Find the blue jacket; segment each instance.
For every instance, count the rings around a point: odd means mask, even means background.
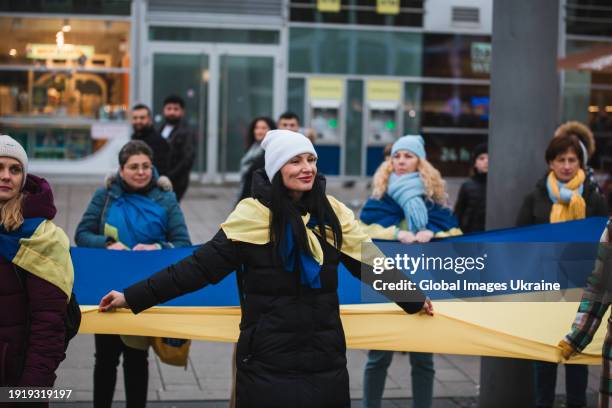
[[[106,187],[98,189],[94,194],[77,228],[75,235],[75,242],[79,247],[106,248],[107,238],[104,234],[104,228],[109,210],[114,201],[125,192],[121,185],[119,174],[106,180]],[[165,242],[158,242],[163,248],[184,247],[192,245],[182,211],[173,192],[161,188],[158,176],[154,176],[157,185],[148,192],[147,196],[166,210],[168,215],[167,237]]]

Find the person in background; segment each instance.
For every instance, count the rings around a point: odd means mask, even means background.
[[[537,182],[535,189],[526,196],[517,216],[516,226],[524,226],[538,224],[555,223],[582,219],[594,216],[607,216],[608,212],[604,197],[598,193],[594,184],[586,176],[583,150],[579,138],[572,134],[555,136],[550,142],[545,153],[545,159],[549,169],[547,174]],[[541,408],[552,407],[554,403],[557,373],[557,363],[534,361],[536,397],[536,407]],[[588,366],[571,364],[565,366],[566,380],[567,408],[586,407],[586,392],[588,380]]]
[[[262,116],[254,119],[250,124],[248,133],[246,136],[246,144],[247,150],[240,163],[241,182],[240,189],[240,193],[238,201],[251,196],[251,188],[253,173],[264,166],[264,152],[261,146],[261,143],[267,132],[277,128],[274,122],[271,118]]]
[[[459,222],[460,229],[465,233],[485,231],[487,178],[488,170],[488,155],[487,144],[483,143],[475,147],[472,156],[471,178],[461,185],[455,205],[454,212]]]
[[[445,237],[461,234],[456,220],[447,205],[448,194],[445,189],[445,183],[440,174],[427,160],[423,138],[419,135],[407,135],[398,139],[392,146],[389,158],[381,164],[374,175],[374,184],[372,196],[365,204],[360,217],[364,230],[372,239],[397,240],[404,243],[425,243],[436,237]],[[370,350],[364,373],[363,408],[380,408],[388,369],[392,361],[394,351],[378,350]],[[412,387],[414,399],[413,408],[428,408],[432,407],[433,383],[435,373],[432,353],[410,352]]]
[[[76,229],[75,240],[78,247],[105,248],[111,250],[156,250],[164,248],[183,247],[192,245],[180,206],[171,190],[171,184],[165,176],[159,177],[152,163],[153,153],[149,146],[141,141],[131,141],[122,148],[119,154],[119,170],[117,174],[106,179],[105,186],[96,191]],[[112,404],[116,381],[119,358],[123,355],[123,366],[127,407],[132,408],[145,407],[147,399],[148,377],[148,337],[95,334],[94,396],[94,408],[110,408]]]
[[[592,185],[596,187],[598,193],[603,194],[603,193],[596,181],[594,175],[594,171],[592,167],[588,165],[588,162],[592,157],[596,149],[595,139],[591,130],[585,125],[577,121],[568,121],[557,128],[553,137],[561,137],[571,135],[576,136],[580,142],[581,151],[583,162],[583,169],[585,170],[587,179],[589,179]]]
[[[277,122],[278,129],[284,129],[289,130],[294,132],[298,132],[300,128],[300,120],[298,115],[290,111],[287,111],[281,114]]]
[[[141,140],[147,144],[152,149],[154,159],[153,164],[160,175],[166,175],[169,168],[169,144],[167,140],[162,137],[156,130],[153,125],[153,121],[151,111],[149,107],[143,104],[137,104],[132,108],[131,119],[133,132],[131,138],[133,140]]]
[[[190,127],[185,118],[185,102],[181,97],[174,95],[170,95],[164,100],[163,107],[163,113],[164,121],[160,129],[160,133],[163,138],[168,141],[170,148],[169,168],[166,174],[171,181],[178,201],[180,202],[188,188],[190,177],[190,173],[194,162],[196,149],[197,137],[195,130]]]
[[[10,136],[0,134],[0,383],[0,387],[53,387],[56,379],[56,371],[60,363],[65,357],[66,338],[65,317],[72,290],[74,275],[70,252],[69,240],[65,233],[51,221],[56,213],[51,187],[45,180],[28,173],[28,157],[22,146]],[[36,253],[37,257],[23,256],[23,253]],[[39,403],[36,407],[47,407],[49,403]],[[26,406],[22,403],[15,403],[15,407]]]

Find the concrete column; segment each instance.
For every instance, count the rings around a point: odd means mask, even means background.
[[[489,137],[489,153],[490,161],[487,197],[487,229],[503,228],[514,226],[518,211],[525,195],[534,188],[536,181],[545,174],[546,168],[544,153],[559,121],[559,76],[556,66],[558,53],[560,0],[494,0],[493,9],[492,59],[491,80],[491,115]],[[481,358],[481,375],[480,408],[528,408],[534,406],[533,373],[533,361],[493,358]]]

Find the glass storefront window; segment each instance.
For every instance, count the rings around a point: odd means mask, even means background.
[[[404,122],[403,134],[419,134],[421,125],[421,90],[422,86],[420,84],[406,83],[404,86],[404,102],[403,106]]]
[[[398,15],[381,14],[376,11],[376,2],[369,0],[345,0],[341,1],[341,10],[338,12],[320,12],[317,7],[317,0],[291,0],[289,5],[290,7],[290,21],[299,22],[307,22],[339,24],[379,25],[405,27],[422,27],[423,23],[423,0],[400,0],[400,11]]]
[[[603,36],[612,36],[612,5],[609,0],[570,0],[565,3],[566,13],[566,33],[573,34]]]
[[[455,127],[484,128],[488,127],[489,113],[489,86],[445,84],[422,84],[422,109],[421,126],[426,127]]]
[[[376,75],[421,76],[421,48],[422,34],[402,32],[358,30],[349,30],[291,27],[289,43],[289,72]]]
[[[17,140],[23,145],[31,159],[53,159],[57,160],[70,159],[79,159],[87,156],[101,147],[105,142],[101,140],[93,140],[90,136],[90,128],[86,126],[84,127],[71,127],[67,128],[40,126],[32,126],[6,127],[0,124],[0,132],[9,134]]]
[[[149,39],[153,41],[175,41],[198,42],[233,43],[266,44],[278,44],[280,35],[278,30],[251,30],[231,29],[209,28],[171,27],[154,26],[149,28]]]
[[[431,162],[434,167],[440,171],[443,177],[451,176],[458,177],[468,177],[471,166],[471,153],[478,144],[487,142],[487,134],[463,134],[459,135],[453,134],[438,134],[424,133],[423,135],[427,148],[427,159]]]
[[[472,78],[489,78],[491,57],[491,36],[483,36],[452,34],[425,34],[423,41],[423,75],[429,77]]]
[[[93,120],[102,119],[126,120],[129,87],[129,52],[128,47],[129,23],[121,21],[84,20],[76,19],[50,19],[7,17],[0,17],[0,95],[0,120],[5,116],[18,116],[25,119],[36,117],[72,118]]]
[[[0,0],[0,11],[7,12],[55,13],[70,14],[95,14],[118,15],[130,15],[131,4],[131,0],[55,0],[51,1],[29,0]]]
[[[287,104],[288,110],[298,115],[303,122],[305,117],[304,114],[305,110],[304,106],[305,100],[305,80],[301,78],[289,78],[288,81]]]
[[[128,82],[125,74],[59,71],[3,71],[0,67],[0,121],[7,116],[17,116],[24,119],[33,118],[66,118],[100,120],[126,120]]]

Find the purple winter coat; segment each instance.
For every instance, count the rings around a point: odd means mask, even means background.
[[[0,258],[0,386],[27,386],[52,387],[56,378],[55,372],[61,361],[65,358],[64,347],[65,332],[64,321],[68,299],[62,290],[42,279],[29,273],[25,273],[25,291],[12,265],[7,259]],[[53,219],[56,213],[51,189],[46,180],[28,174],[24,190],[26,194],[23,207],[25,218],[38,217]],[[28,312],[30,324],[29,336],[27,332]]]

